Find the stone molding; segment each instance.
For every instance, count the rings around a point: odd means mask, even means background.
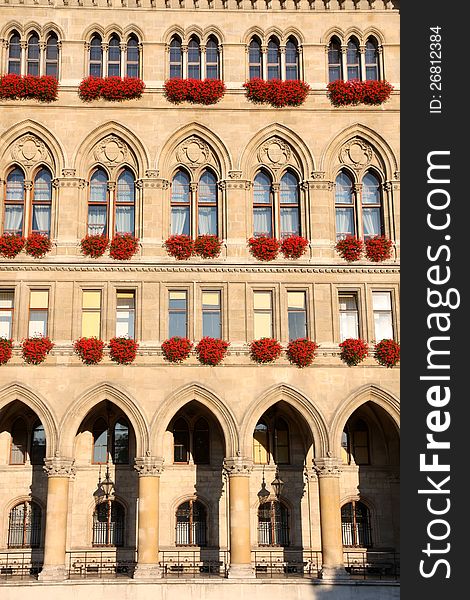
[[[329,457],[321,457],[315,459],[315,463],[314,468],[315,469],[319,479],[326,478],[339,478],[341,474],[342,470],[342,463],[340,459]]]
[[[73,478],[76,473],[76,467],[74,466],[75,460],[70,458],[65,458],[58,456],[47,458],[45,460],[45,465],[42,469],[46,472],[48,477],[63,477]]]
[[[160,477],[163,472],[164,468],[163,463],[164,463],[164,459],[160,457],[155,457],[148,455],[143,457],[139,457],[135,458],[134,468],[138,473],[139,477]]]
[[[230,477],[236,477],[240,476],[249,477],[253,469],[253,462],[251,458],[241,457],[232,457],[224,459],[223,467],[223,471]]]

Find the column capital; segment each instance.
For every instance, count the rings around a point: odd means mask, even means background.
[[[138,473],[139,477],[160,477],[164,469],[163,462],[164,464],[164,459],[160,457],[154,457],[149,455],[145,455],[147,456],[135,458],[134,468]]]
[[[224,459],[224,466],[223,466],[225,473],[227,473],[229,477],[236,476],[244,476],[249,477],[252,471],[253,467],[253,463],[252,459],[237,456]]]
[[[319,479],[326,478],[339,478],[342,471],[342,464],[341,460],[337,458],[327,457],[321,457],[315,459],[315,463],[314,467]]]
[[[75,477],[76,469],[74,465],[75,460],[74,459],[57,456],[45,458],[45,464],[43,469],[47,474],[49,478],[56,477],[66,478],[66,477],[70,478]]]

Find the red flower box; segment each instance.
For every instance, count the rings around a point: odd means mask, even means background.
[[[313,341],[306,338],[298,338],[298,339],[290,341],[285,352],[290,363],[296,365],[300,368],[306,367],[311,365],[315,357],[316,350],[318,349],[318,345]]]
[[[47,355],[52,349],[54,347],[54,343],[46,336],[36,335],[23,340],[22,345],[22,356],[26,363],[36,365],[41,364],[45,359]]]
[[[107,237],[102,235],[88,235],[82,239],[80,243],[81,251],[83,255],[88,256],[92,258],[97,258],[102,256],[108,247],[109,241]]]
[[[378,363],[386,367],[391,368],[395,366],[400,360],[400,344],[395,341],[391,339],[384,339],[374,345],[374,357]]]
[[[218,79],[203,79],[205,80],[172,78],[164,82],[164,93],[167,100],[172,103],[179,104],[184,101],[196,104],[210,105],[218,102],[224,95],[226,88],[224,82]]]
[[[81,81],[78,92],[78,94],[81,100],[88,102],[101,98],[110,101],[120,101],[140,98],[145,88],[145,84],[141,79],[133,77],[125,77],[123,78],[116,76],[102,78],[90,76]]]
[[[13,100],[22,99],[35,99],[41,102],[51,102],[57,100],[58,90],[58,82],[55,77],[46,75],[40,76],[27,75],[23,76],[15,74],[9,74],[0,77],[0,99],[9,99]]]
[[[389,99],[394,87],[385,80],[377,81],[367,81],[351,80],[347,81],[337,80],[328,84],[327,89],[327,96],[333,105],[337,107],[351,105],[365,104],[368,105],[380,105]]]
[[[6,364],[10,359],[12,355],[12,340],[0,337],[0,365]]]
[[[220,363],[224,358],[227,352],[230,343],[223,340],[209,337],[204,337],[197,343],[195,350],[197,357],[201,364],[214,366]]]
[[[252,255],[259,260],[264,261],[270,261],[275,259],[279,252],[281,243],[275,238],[264,236],[258,236],[256,237],[251,237],[248,241],[249,248]]]
[[[298,235],[293,235],[283,238],[280,249],[285,258],[297,259],[301,257],[305,252],[307,248],[308,244],[308,240],[305,238]]]
[[[341,349],[340,358],[349,366],[353,366],[357,365],[365,359],[368,355],[368,345],[364,340],[360,339],[349,338],[338,344]]]
[[[270,363],[276,360],[281,354],[282,350],[282,346],[277,340],[265,337],[251,342],[250,347],[250,356],[253,361],[259,363],[259,364]]]
[[[139,239],[130,233],[125,233],[123,234],[116,234],[111,241],[109,253],[111,258],[115,260],[128,260],[138,252],[139,246]]]
[[[216,258],[220,255],[222,244],[220,239],[215,235],[201,235],[196,238],[194,245],[194,253],[199,256],[203,258]]]
[[[4,233],[0,238],[0,255],[6,258],[14,258],[23,249],[26,242],[25,238],[11,233]]]
[[[182,235],[172,235],[165,241],[164,246],[167,250],[168,254],[174,257],[178,260],[186,260],[190,258],[194,251],[194,240],[189,236],[181,234]]]
[[[136,357],[139,344],[133,339],[122,337],[114,337],[109,341],[110,357],[113,362],[126,365],[132,363]]]
[[[383,236],[376,236],[365,241],[365,249],[366,257],[370,260],[374,262],[380,262],[386,260],[390,258],[392,253],[393,242],[389,239]]]
[[[248,100],[257,104],[269,104],[274,107],[279,108],[287,106],[299,106],[304,103],[308,95],[310,88],[308,84],[300,80],[291,80],[283,81],[278,79],[267,81],[258,78],[254,78],[242,85],[246,90],[245,94]]]
[[[188,338],[175,336],[166,340],[162,344],[162,351],[165,359],[170,362],[177,363],[181,363],[189,357],[193,344]]]
[[[364,248],[364,244],[362,240],[354,236],[348,236],[341,239],[336,243],[335,248],[342,258],[349,262],[352,262],[360,259],[362,253]]]
[[[91,365],[99,363],[103,359],[104,342],[96,337],[85,338],[87,337],[82,337],[75,341],[73,347],[75,352],[81,359],[84,364]]]
[[[26,253],[36,258],[41,258],[51,250],[52,246],[51,240],[48,235],[37,233],[31,233],[26,239],[25,245],[25,249]]]

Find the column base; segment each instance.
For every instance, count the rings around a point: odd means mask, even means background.
[[[163,573],[161,567],[157,564],[137,564],[133,575],[133,579],[143,580],[156,579],[162,579]]]
[[[344,567],[340,566],[333,567],[323,566],[321,570],[321,574],[320,576],[322,580],[329,581],[347,580],[350,578],[350,574],[346,571]]]
[[[256,576],[255,572],[251,564],[231,564],[228,571],[228,579],[234,579],[255,578]]]
[[[42,569],[38,576],[38,581],[46,582],[63,581],[67,579],[68,573],[65,565],[45,565]]]

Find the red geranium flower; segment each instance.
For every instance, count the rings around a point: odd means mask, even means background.
[[[378,363],[386,367],[391,368],[395,366],[400,360],[400,344],[392,339],[384,339],[374,345],[374,357]]]
[[[164,82],[164,93],[167,100],[172,103],[179,104],[184,101],[196,104],[210,105],[218,102],[224,95],[226,88],[224,82],[218,79],[203,79],[205,80],[172,78]]]
[[[78,92],[78,94],[81,100],[87,102],[101,98],[110,101],[120,101],[140,98],[145,88],[145,84],[141,79],[133,77],[124,77],[112,76],[103,78],[90,76],[81,81]]]
[[[86,256],[90,256],[92,258],[97,258],[102,256],[106,250],[108,246],[109,242],[107,236],[101,235],[88,235],[80,241],[80,245],[82,254]]]
[[[230,343],[223,340],[209,337],[205,337],[200,340],[196,346],[195,351],[198,359],[202,364],[207,365],[214,366],[220,363],[224,358],[227,352]]]
[[[173,256],[178,260],[186,260],[190,258],[193,253],[194,249],[194,241],[191,237],[187,235],[182,234],[180,235],[172,235],[165,241],[164,245],[169,255]]]
[[[51,102],[57,100],[58,90],[58,82],[55,77],[46,75],[41,76],[8,74],[0,77],[0,99],[9,99],[13,100],[22,99],[35,99],[41,102]]]
[[[248,245],[252,255],[259,260],[264,261],[270,261],[275,259],[279,253],[280,243],[276,238],[265,236],[253,236],[248,241]]]
[[[363,251],[364,245],[362,240],[354,236],[348,236],[341,239],[337,242],[335,247],[336,251],[340,254],[342,258],[349,262],[359,260]]]
[[[283,238],[280,249],[285,258],[289,258],[296,259],[300,258],[305,252],[307,248],[308,244],[308,240],[305,238],[298,235],[292,235],[287,237]]]
[[[3,337],[0,337],[0,365],[6,364],[10,359],[12,355],[12,348],[13,344],[11,339],[7,339]]]
[[[14,258],[24,247],[26,241],[24,237],[15,234],[9,233],[4,233],[0,238],[0,255],[6,258]]]
[[[109,250],[110,257],[116,260],[128,260],[137,253],[139,246],[139,239],[130,233],[124,233],[122,234],[116,234],[111,241],[110,246],[110,252]]]
[[[269,104],[274,107],[278,108],[288,106],[298,106],[304,103],[311,88],[306,82],[299,80],[291,80],[283,81],[278,79],[266,81],[259,78],[254,78],[244,84],[246,98],[252,102],[258,104]]]
[[[286,354],[288,359],[291,364],[294,364],[301,368],[309,366],[313,362],[318,345],[313,341],[306,338],[298,338],[298,339],[290,341],[286,350]]]
[[[162,350],[164,358],[169,362],[180,363],[184,360],[189,357],[193,344],[189,339],[185,337],[173,336],[172,338],[165,340],[162,344]]]
[[[103,357],[104,343],[102,340],[95,337],[82,337],[74,342],[74,351],[81,359],[84,364],[91,365],[99,363]]]
[[[390,258],[392,252],[393,242],[389,239],[383,236],[378,236],[371,238],[367,239],[365,243],[365,247],[366,257],[370,260],[374,262],[378,262],[386,260]]]
[[[26,238],[25,249],[26,253],[32,256],[37,258],[41,258],[51,250],[52,244],[50,239],[48,235],[43,234],[39,233],[32,233]]]
[[[114,337],[109,341],[110,357],[113,362],[126,365],[132,363],[136,357],[139,344],[133,339],[122,337]]]
[[[351,80],[345,81],[341,80],[337,80],[328,84],[327,89],[327,95],[333,105],[337,107],[351,105],[357,105],[361,103],[369,105],[378,105],[388,100],[393,90],[393,86],[385,80],[377,81],[367,81]]]
[[[220,255],[222,244],[220,240],[217,235],[201,235],[196,238],[194,245],[194,253],[201,257],[206,258],[216,258]]]
[[[349,366],[355,366],[364,360],[368,355],[368,345],[364,340],[360,339],[349,338],[338,344],[341,349],[340,358]]]
[[[273,362],[281,355],[282,350],[282,346],[277,340],[265,337],[251,342],[250,347],[250,356],[253,361],[261,364]]]
[[[22,356],[26,363],[30,364],[37,365],[43,362],[48,354],[54,346],[54,344],[47,336],[35,335],[23,340],[22,345]]]

